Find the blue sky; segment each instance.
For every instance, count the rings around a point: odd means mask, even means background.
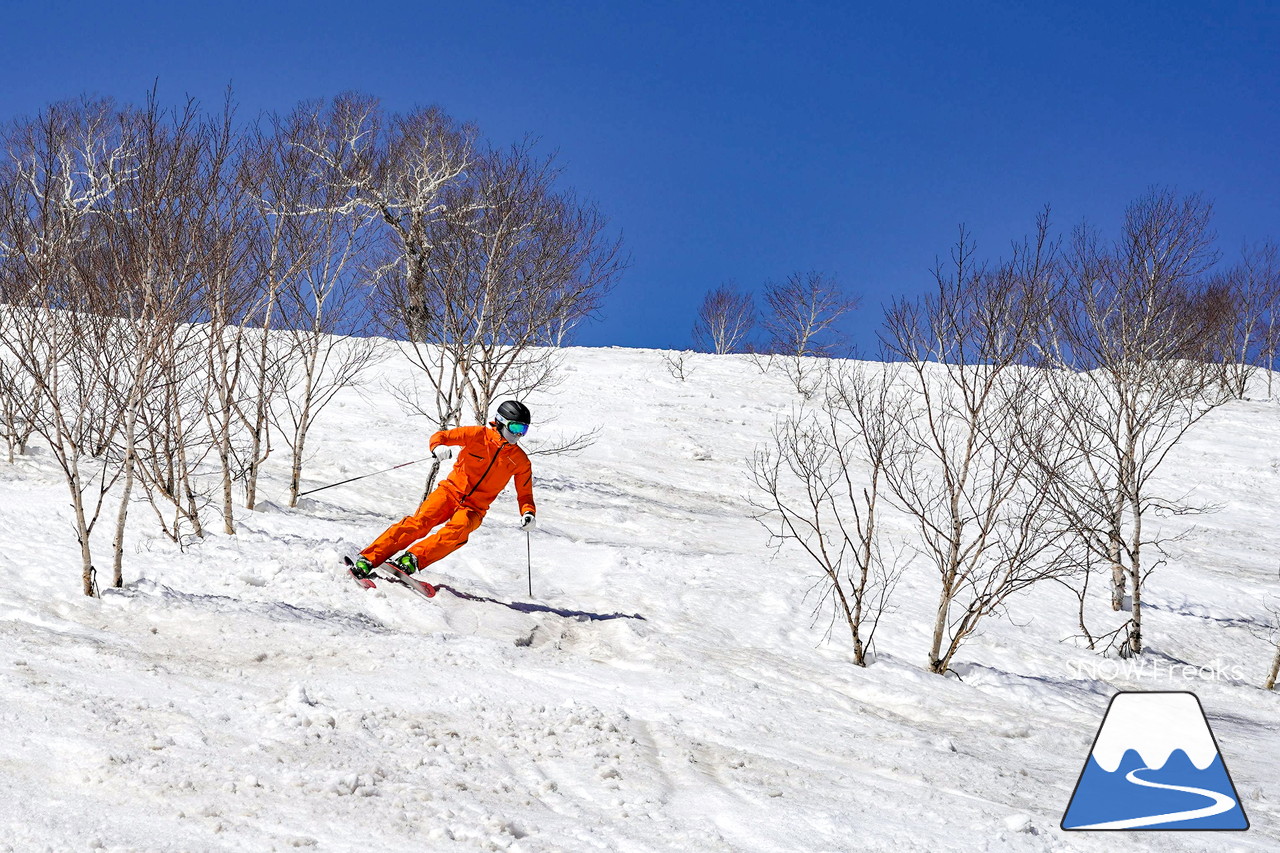
[[[1031,228],[1037,211],[1048,202],[1064,231],[1086,218],[1107,230],[1118,222],[1125,204],[1154,184],[1214,199],[1223,251],[1280,234],[1280,3],[1084,2],[1059,3],[613,2],[142,2],[18,2],[8,4],[0,44],[0,119],[34,112],[54,100],[90,93],[139,103],[156,78],[166,104],[193,95],[215,109],[230,82],[246,117],[354,88],[378,96],[393,111],[435,102],[501,144],[533,134],[558,154],[569,184],[597,203],[624,237],[633,264],[606,305],[604,317],[578,335],[588,345],[686,347],[696,307],[706,290],[730,279],[749,289],[806,269],[831,273],[864,301],[850,329],[863,351],[871,351],[884,302],[928,287],[930,269],[965,222],[985,254],[994,257]]]

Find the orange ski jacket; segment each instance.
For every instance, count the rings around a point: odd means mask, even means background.
[[[536,513],[532,492],[532,473],[530,461],[523,450],[503,439],[496,429],[479,426],[465,426],[434,433],[430,440],[430,449],[434,452],[439,445],[460,446],[451,474],[440,484],[454,495],[462,506],[484,513],[496,497],[514,477],[520,513]]]

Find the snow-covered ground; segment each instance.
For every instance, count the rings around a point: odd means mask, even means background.
[[[287,511],[282,465],[269,471],[261,512],[241,512],[239,536],[214,535],[184,552],[149,533],[148,507],[137,506],[124,590],[83,598],[64,488],[44,452],[0,467],[0,545],[7,557],[0,593],[0,851],[78,850],[949,851],[1280,850],[1280,698],[1259,689],[1272,654],[1258,627],[1280,570],[1280,407],[1261,398],[1218,409],[1170,460],[1168,483],[1221,510],[1205,517],[1169,520],[1191,530],[1149,582],[1146,636],[1151,650],[1139,665],[1105,660],[1064,640],[1075,632],[1074,598],[1059,586],[1033,591],[960,652],[961,681],[924,672],[936,581],[923,566],[910,568],[877,638],[877,663],[859,669],[825,616],[813,619],[815,571],[793,552],[774,555],[747,505],[746,460],[796,399],[782,374],[762,375],[744,358],[697,357],[687,382],[670,377],[657,351],[571,349],[558,394],[530,400],[542,436],[601,428],[600,441],[579,456],[534,457],[540,527],[532,536],[533,612],[503,605],[526,600],[526,545],[512,492],[502,496],[467,547],[433,569],[433,579],[491,602],[442,594],[428,602],[388,583],[366,593],[348,580],[338,563],[416,505],[426,466],[410,467],[319,493]],[[1063,833],[1058,826],[1109,700],[1120,689],[1194,690],[1202,702],[1253,827],[1246,833]],[[317,486],[425,455],[427,432],[377,387],[342,395],[317,429],[306,479]]]

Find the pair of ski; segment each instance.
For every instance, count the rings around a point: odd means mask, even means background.
[[[436,587],[426,582],[417,580],[392,563],[388,562],[379,566],[374,570],[384,572],[376,577],[386,580],[405,586],[425,598],[433,598],[437,593]],[[361,586],[366,589],[376,588],[376,584],[373,578],[363,578],[356,575],[354,571],[354,561],[349,557],[344,557],[344,563],[351,577]]]

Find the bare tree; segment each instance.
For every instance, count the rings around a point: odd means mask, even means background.
[[[260,457],[267,418],[275,422],[291,450],[290,506],[296,506],[306,455],[308,434],[317,417],[340,390],[352,386],[381,354],[373,339],[352,337],[369,326],[364,282],[374,214],[366,200],[357,196],[349,179],[360,174],[360,166],[348,160],[351,147],[360,145],[361,120],[352,124],[349,112],[304,102],[285,118],[272,117],[273,134],[259,134],[252,144],[252,168],[243,173],[255,192],[257,233],[254,269],[258,274],[259,310],[265,324],[276,326],[276,346],[262,340],[251,373],[255,377],[247,421],[255,437],[250,462]]]
[[[1203,322],[1214,336],[1206,338],[1214,345],[1207,356],[1221,360],[1227,392],[1240,400],[1246,395],[1249,382],[1260,366],[1271,371],[1274,365],[1277,333],[1276,313],[1280,310],[1280,258],[1275,244],[1269,242],[1245,249],[1239,263],[1224,274],[1213,279],[1204,294],[1202,312],[1208,315]]]
[[[692,374],[694,370],[694,366],[692,362],[692,351],[663,351],[661,357],[664,366],[672,377],[682,382],[686,381]]]
[[[857,365],[831,374],[822,412],[793,415],[776,426],[769,447],[756,453],[751,470],[752,481],[763,496],[752,500],[758,519],[768,527],[778,547],[789,542],[797,544],[822,571],[826,584],[822,602],[831,601],[834,617],[848,628],[855,664],[866,667],[877,629],[901,573],[900,563],[884,558],[878,524],[883,475],[893,449],[891,424],[902,417],[903,398],[893,390],[895,370],[888,366],[874,376],[866,365]]]
[[[935,568],[941,583],[928,661],[931,672],[947,673],[957,651],[986,615],[1001,612],[1012,595],[1042,580],[1057,577],[1072,569],[1064,543],[1065,529],[1040,486],[1039,472],[1025,449],[1036,441],[1019,440],[1017,411],[1025,407],[1039,380],[1026,366],[1049,301],[1049,273],[1053,265],[1053,247],[1047,240],[1047,219],[1042,217],[1036,241],[1014,247],[1013,259],[990,271],[974,263],[973,248],[964,232],[952,254],[952,268],[935,270],[936,293],[921,300],[896,302],[888,312],[883,340],[891,355],[904,360],[903,379],[915,399],[891,429],[895,444],[883,474],[893,503],[916,522],[919,554]]]
[[[841,338],[836,332],[837,325],[844,315],[856,307],[857,299],[847,295],[833,277],[817,272],[791,274],[783,283],[766,283],[764,292],[767,309],[761,324],[767,337],[766,351],[780,360],[786,374],[801,396],[807,400],[817,391],[821,383],[821,365],[812,361],[814,357],[831,357],[839,351]]]
[[[437,268],[463,272],[462,276],[439,281],[440,308],[449,319],[445,340],[464,369],[466,395],[477,422],[483,422],[498,397],[510,393],[521,395],[553,386],[560,355],[549,346],[564,336],[548,337],[547,329],[570,329],[594,313],[625,267],[620,240],[607,235],[607,219],[593,206],[582,202],[571,192],[555,188],[560,172],[552,157],[536,158],[528,141],[523,144],[486,152],[476,163],[470,185],[475,194],[466,194],[452,208],[464,217],[442,217],[439,225],[449,227],[434,244],[451,255]]]
[[[699,308],[693,331],[694,345],[700,350],[717,354],[741,352],[756,324],[756,310],[752,293],[739,290],[730,282],[707,292]]]
[[[171,111],[160,106],[153,93],[146,107],[131,113],[128,120],[135,149],[136,175],[115,196],[111,216],[114,280],[137,304],[148,307],[133,315],[146,324],[152,342],[146,362],[156,368],[143,393],[136,395],[127,444],[137,478],[165,534],[181,544],[187,531],[198,538],[204,535],[201,513],[211,499],[196,478],[197,468],[216,446],[208,430],[210,326],[208,322],[210,306],[210,253],[218,253],[211,239],[216,213],[218,177],[209,170],[225,140],[212,136],[193,101]]]
[[[245,155],[244,142],[232,125],[234,108],[229,96],[220,121],[207,121],[202,129],[205,150],[199,166],[198,201],[205,215],[199,236],[205,267],[201,275],[202,317],[205,321],[207,396],[205,419],[220,472],[220,500],[224,534],[236,534],[233,494],[235,481],[241,473],[238,448],[247,425],[245,411],[252,403],[245,395],[253,386],[246,380],[252,364],[247,322],[261,315],[263,299],[270,299],[253,275],[257,271],[252,261],[253,230],[259,221],[255,215],[256,200],[243,179],[240,163]]]
[[[842,317],[857,306],[859,300],[846,294],[833,276],[813,271],[807,273],[794,273],[781,283],[767,282],[764,292],[767,310],[761,325],[768,338],[768,349],[777,354],[794,357],[834,355],[840,340],[831,334]]]
[[[308,435],[318,416],[341,390],[357,385],[365,372],[385,356],[376,339],[356,336],[368,323],[364,316],[365,292],[353,277],[360,250],[359,224],[348,217],[325,215],[309,227],[314,228],[312,263],[281,292],[280,307],[287,320],[287,329],[276,333],[285,337],[293,353],[285,362],[284,391],[279,398],[277,422],[291,451],[290,506],[296,506],[305,461]]]
[[[120,470],[104,457],[119,428],[119,397],[114,388],[114,320],[99,313],[104,295],[83,273],[83,258],[94,251],[89,223],[109,199],[131,180],[129,145],[120,132],[117,110],[107,100],[54,104],[34,118],[13,123],[2,139],[4,162],[0,169],[0,216],[3,220],[6,309],[10,325],[0,342],[10,364],[37,397],[29,409],[33,429],[46,441],[69,486],[75,535],[81,549],[83,594],[96,594],[91,538]]]
[[[1276,682],[1280,677],[1280,598],[1269,596],[1265,605],[1268,617],[1259,630],[1254,631],[1255,635],[1265,639],[1268,644],[1275,650],[1268,673],[1263,684],[1263,689],[1270,691],[1275,689]]]
[[[296,113],[313,112],[311,122],[301,122],[303,133],[292,145],[315,158],[322,171],[309,170],[329,183],[319,206],[308,208],[307,213],[323,215],[326,211],[345,217],[367,217],[381,225],[378,244],[370,248],[365,264],[367,278],[379,287],[374,313],[390,336],[403,342],[402,351],[420,368],[435,392],[435,422],[439,428],[456,425],[462,399],[461,374],[446,349],[438,344],[440,294],[434,293],[429,252],[437,219],[451,210],[443,198],[452,186],[463,180],[473,160],[475,126],[457,123],[437,107],[416,109],[405,115],[386,116],[376,98],[345,92],[324,108],[303,103]],[[397,389],[404,400],[420,405],[423,396],[419,387]]]
[[[96,293],[95,303],[76,319],[82,323],[100,326],[104,338],[103,357],[97,368],[107,400],[98,409],[116,419],[109,443],[103,447],[102,462],[116,467],[124,486],[119,490],[112,550],[112,585],[118,589],[124,584],[123,565],[125,538],[137,470],[138,448],[137,441],[141,402],[161,381],[163,366],[159,359],[174,326],[174,321],[163,313],[173,306],[156,302],[153,293],[142,293],[119,277],[112,205],[107,205],[95,218],[95,251],[83,253],[78,264],[81,287]]]
[[[506,149],[486,151],[478,155],[466,180],[449,187],[442,197],[442,209],[427,233],[424,270],[428,285],[425,335],[413,336],[406,320],[414,315],[411,282],[395,268],[381,281],[379,315],[392,323],[388,331],[398,340],[428,388],[403,389],[402,398],[412,402],[440,428],[455,425],[468,414],[481,424],[500,395],[522,395],[554,387],[560,355],[551,345],[563,339],[563,333],[594,313],[623,268],[619,241],[606,235],[607,222],[596,209],[555,186],[559,173],[551,158],[537,159],[527,143]]]
[[[243,442],[232,446],[236,479],[243,483],[246,508],[256,508],[259,471],[272,452],[271,431],[274,402],[287,385],[289,357],[297,353],[272,331],[285,324],[280,299],[288,283],[296,281],[313,256],[308,223],[313,216],[363,218],[364,212],[351,207],[347,198],[337,208],[314,209],[318,168],[323,164],[328,180],[320,191],[326,196],[346,189],[333,170],[330,151],[351,141],[329,138],[339,127],[325,122],[331,117],[321,103],[304,102],[286,116],[271,115],[268,128],[256,127],[250,131],[237,164],[237,179],[251,200],[247,246],[248,279],[256,296],[242,319],[240,334],[245,352],[239,369],[242,386],[236,411],[243,433]]]
[[[1213,338],[1211,315],[1203,311],[1208,271],[1216,260],[1209,228],[1210,206],[1198,196],[1179,197],[1155,189],[1129,206],[1120,240],[1106,248],[1095,231],[1079,228],[1063,267],[1062,294],[1048,351],[1062,411],[1061,426],[1081,455],[1072,477],[1059,479],[1055,503],[1072,514],[1075,531],[1094,556],[1112,567],[1112,609],[1132,608],[1124,643],[1126,653],[1142,652],[1142,586],[1155,565],[1147,551],[1162,548],[1149,523],[1152,513],[1189,513],[1196,507],[1160,494],[1152,480],[1172,450],[1199,420],[1227,399],[1222,362],[1205,351],[1205,340]]]
[[[429,325],[428,260],[432,226],[446,209],[442,196],[463,177],[472,164],[476,127],[458,123],[437,107],[419,108],[402,115],[386,116],[375,98],[347,92],[334,99],[322,123],[333,130],[325,136],[325,145],[312,150],[329,169],[329,178],[346,200],[342,212],[368,211],[385,226],[385,273],[400,281],[404,287],[403,314],[398,320],[410,340],[425,341]]]
[[[38,398],[33,384],[30,379],[4,350],[0,347],[0,433],[4,438],[9,465],[15,464],[17,456],[25,454],[34,429],[35,412],[33,408]],[[14,292],[14,285],[8,280],[13,271],[8,252],[0,248],[0,338],[13,337],[18,334],[14,326],[20,315],[5,307],[8,299],[3,295]]]

